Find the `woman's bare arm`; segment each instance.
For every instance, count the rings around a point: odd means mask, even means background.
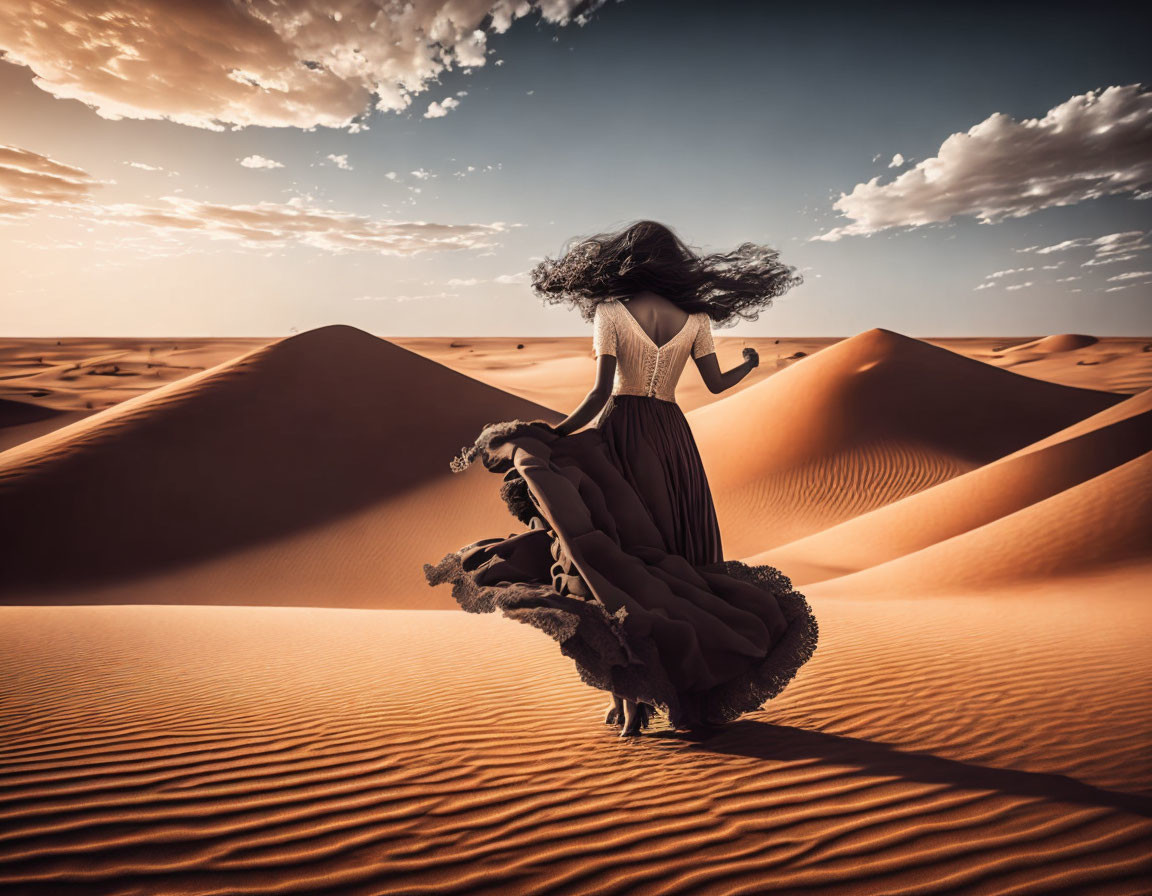
[[[759,363],[758,353],[752,348],[744,348],[743,352],[745,359],[742,363],[727,371],[721,372],[716,353],[712,352],[701,357],[694,359],[703,380],[710,392],[717,394],[734,386],[750,373]]]
[[[616,370],[617,360],[615,356],[608,354],[598,355],[595,383],[581,404],[564,420],[557,424],[555,430],[561,435],[567,435],[578,430],[593,419],[603,408],[610,397]]]

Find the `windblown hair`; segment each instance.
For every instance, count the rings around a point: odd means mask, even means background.
[[[669,299],[690,313],[704,311],[719,325],[741,319],[755,321],[776,297],[804,281],[794,268],[780,262],[778,250],[748,241],[729,253],[701,254],[686,244],[668,227],[655,221],[641,220],[619,230],[570,241],[559,259],[546,258],[531,271],[531,288],[549,304],[572,304],[578,308],[585,320],[592,321],[597,304],[648,290]]]

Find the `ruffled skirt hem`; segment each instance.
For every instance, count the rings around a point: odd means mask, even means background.
[[[450,552],[437,563],[423,565],[428,584],[452,583],[452,595],[465,611],[476,613],[502,612],[506,617],[542,630],[557,642],[562,653],[573,661],[584,683],[633,701],[646,702],[664,711],[672,728],[689,730],[723,723],[760,708],[764,702],[778,695],[815,652],[818,639],[818,623],[805,596],[792,589],[790,580],[779,569],[766,565],[750,566],[740,561],[728,560],[697,568],[702,575],[717,574],[753,584],[775,600],[789,626],[761,660],[752,662],[746,672],[704,692],[680,693],[666,674],[655,645],[642,641],[630,641],[625,634],[626,607],[611,615],[601,603],[564,596],[548,585],[522,582],[480,585],[462,564],[460,552]]]

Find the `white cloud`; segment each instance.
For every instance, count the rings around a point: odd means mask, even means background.
[[[899,153],[895,153],[888,166],[890,168],[895,168],[902,167],[905,163],[905,158]]]
[[[529,272],[519,272],[521,273],[499,275],[490,279],[484,278],[453,278],[446,281],[446,286],[457,287],[468,287],[491,283],[503,285],[520,285],[529,282]],[[513,227],[520,226],[514,224],[504,226]]]
[[[453,172],[453,176],[458,177],[465,177],[476,172],[486,173],[502,169],[502,163],[488,164],[483,166],[469,165],[460,170]]]
[[[1032,281],[1022,283],[1014,284],[1009,284],[1005,286],[1005,290],[1013,291],[1022,289],[1030,287],[1034,284]]]
[[[1107,282],[1121,281],[1152,276],[1152,271],[1137,271],[1133,272],[1128,272],[1112,276],[1107,278]]]
[[[6,61],[32,69],[36,86],[58,98],[80,100],[105,118],[165,119],[191,126],[220,130],[229,126],[364,128],[360,118],[373,110],[400,111],[448,70],[484,66],[488,58],[488,36],[506,32],[514,20],[536,13],[551,25],[583,24],[605,0],[412,0],[403,4],[381,0],[257,0],[223,3],[174,3],[167,0],[106,0],[100,3],[70,3],[65,0],[25,0],[18,13],[0,16],[0,48]]]
[[[286,203],[260,203],[252,205],[234,205],[205,202],[177,197],[165,197],[162,205],[119,204],[99,208],[99,217],[106,222],[143,225],[166,230],[200,234],[211,238],[266,245],[304,245],[332,252],[369,251],[389,255],[413,255],[427,251],[489,248],[496,245],[495,238],[508,227],[504,223],[455,225],[413,221],[382,220],[310,206],[306,200],[291,200]]]
[[[1093,258],[1086,261],[1082,264],[1082,267],[1089,267],[1131,261],[1139,257],[1135,254],[1127,254],[1125,255],[1107,255]]]
[[[127,166],[147,171],[154,172],[165,171],[163,167],[135,161],[123,162]]]
[[[338,168],[344,170],[352,170],[352,166],[348,163],[348,156],[345,154],[328,154],[326,157],[328,161],[335,165]]]
[[[0,144],[0,217],[21,217],[46,206],[84,203],[89,200],[92,189],[101,183],[85,171],[57,161],[47,156],[13,146]]]
[[[447,115],[450,110],[459,106],[461,102],[453,97],[447,97],[441,101],[435,101],[431,103],[424,114],[423,118],[441,118]]]
[[[1109,87],[1073,97],[1048,112],[1043,118],[1020,121],[998,112],[963,133],[954,133],[943,142],[935,157],[924,160],[886,184],[879,184],[880,175],[856,186],[832,205],[851,221],[809,239],[834,242],[848,235],[865,235],[896,227],[912,227],[947,221],[956,216],[973,216],[986,223],[1028,215],[1040,210],[1114,194],[1135,193],[1152,183],[1152,92],[1133,84]]]
[[[1019,253],[1032,253],[1044,255],[1082,249],[1089,249],[1092,257],[1081,263],[1082,268],[1117,263],[1135,259],[1139,253],[1152,248],[1152,244],[1148,240],[1148,231],[1127,231],[1109,234],[1099,237],[1087,237],[1071,239],[1047,246],[1031,246],[1014,250]]]
[[[426,180],[435,176],[430,172],[422,168],[409,172],[411,176],[415,177],[419,180]]]
[[[976,291],[995,287],[1002,278],[1022,273],[1031,272],[1035,270],[1034,266],[1005,269],[986,274],[983,282],[975,287]],[[1021,285],[1005,286],[1006,289],[1013,290],[1022,288],[1031,284],[1031,282]]]
[[[286,167],[281,162],[258,155],[250,155],[239,161],[243,167],[255,169],[274,169]]]
[[[1028,272],[1035,270],[1035,268],[1033,267],[1021,267],[1023,268],[1009,269],[993,272],[985,276],[989,279],[998,278],[1017,273]]]
[[[1132,251],[1133,246],[1143,244],[1146,234],[1142,231],[1128,231],[1110,234],[1095,238],[1081,238],[1066,240],[1050,246],[1035,248],[1036,254],[1049,254],[1075,248],[1090,247],[1098,254],[1105,254]]]
[[[368,251],[388,255],[413,255],[427,251],[493,249],[500,234],[520,225],[498,221],[485,224],[444,224],[421,221],[384,220],[317,207],[309,197],[296,197],[284,203],[232,204],[202,201],[178,196],[165,196],[157,203],[98,204],[91,199],[92,188],[101,184],[86,172],[37,153],[0,144],[0,217],[19,218],[46,207],[67,207],[73,216],[93,225],[135,225],[151,228],[164,234],[198,234],[214,239],[266,246],[304,245],[331,252]]]

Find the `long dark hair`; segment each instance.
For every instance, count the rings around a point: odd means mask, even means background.
[[[531,288],[549,304],[573,304],[587,321],[592,321],[597,304],[649,290],[670,300],[689,312],[705,311],[717,325],[740,320],[757,320],[760,311],[770,307],[774,298],[804,281],[794,268],[780,262],[778,250],[747,241],[731,252],[702,255],[683,242],[669,227],[654,221],[641,220],[616,231],[570,240],[559,259],[546,258],[531,270]]]

